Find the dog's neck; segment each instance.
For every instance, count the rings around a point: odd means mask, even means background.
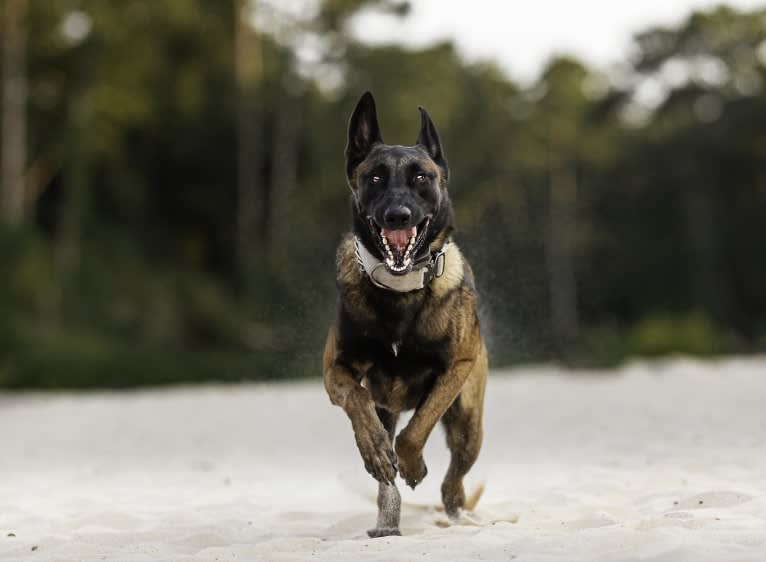
[[[414,266],[412,270],[403,275],[395,275],[389,272],[384,263],[371,253],[359,238],[355,235],[354,240],[357,261],[362,272],[366,274],[372,283],[380,288],[396,292],[409,292],[423,289],[434,279],[441,276],[445,269],[445,253],[450,241],[446,240],[440,249],[429,253],[426,257]]]

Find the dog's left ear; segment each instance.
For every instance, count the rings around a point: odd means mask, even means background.
[[[421,129],[416,142],[416,145],[422,146],[436,163],[443,169],[446,177],[448,168],[447,164],[438,134],[435,127],[426,110],[421,106],[418,107],[421,115]]]

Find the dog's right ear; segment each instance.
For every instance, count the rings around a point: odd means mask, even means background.
[[[378,125],[375,102],[371,93],[367,91],[361,97],[349,121],[348,142],[346,149],[346,173],[350,184],[355,169],[367,156],[375,144],[383,142]]]

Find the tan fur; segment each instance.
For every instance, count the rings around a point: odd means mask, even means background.
[[[363,239],[381,235],[375,228],[408,228],[424,222],[431,253],[445,248],[445,272],[422,289],[405,292],[389,291],[373,284],[357,264],[353,233],[344,237],[338,249],[336,278],[340,296],[338,315],[328,335],[323,361],[324,383],[331,402],[343,408],[349,419],[366,470],[379,482],[378,503],[378,525],[367,533],[373,537],[399,534],[400,497],[394,481],[397,473],[414,489],[428,473],[422,451],[435,425],[442,420],[452,458],[440,490],[446,513],[454,519],[467,504],[462,479],[476,460],[481,446],[483,401],[488,365],[477,314],[477,298],[472,270],[455,244],[444,247],[453,229],[453,215],[447,187],[448,168],[436,129],[424,108],[420,107],[421,127],[415,146],[385,145],[381,139],[373,95],[367,91],[360,99],[350,119],[346,159],[346,177],[356,203],[352,211],[356,233]],[[396,435],[396,424],[401,411],[415,410],[407,426]]]
[[[445,267],[443,275],[433,280],[431,284],[431,289],[436,297],[441,298],[451,291],[458,287],[462,282],[464,274],[464,263],[462,255],[458,247],[454,242],[447,246],[445,253]]]
[[[472,280],[464,284],[465,276],[472,274],[457,245],[453,243],[445,251],[445,272],[425,289],[399,295],[399,305],[419,310],[415,324],[410,327],[414,336],[426,341],[447,341],[449,361],[448,369],[428,385],[418,385],[418,380],[373,376],[376,366],[372,360],[338,360],[341,349],[336,326],[329,331],[324,357],[325,386],[332,402],[344,409],[352,423],[358,447],[368,469],[382,482],[393,482],[398,461],[398,473],[413,487],[425,477],[427,470],[422,455],[427,439],[438,421],[444,419],[447,429],[447,441],[454,455],[442,487],[442,493],[446,511],[453,516],[466,504],[462,478],[478,454],[482,439],[481,423],[484,392],[488,367],[486,349],[482,340],[476,310],[476,296]],[[354,251],[353,235],[347,235],[341,242],[337,256],[337,276],[345,309],[358,321],[375,323],[376,319],[370,291],[375,290],[358,267]],[[400,411],[416,408],[412,418],[394,441],[376,412],[381,407],[396,417]],[[384,514],[390,520],[398,519],[398,514]]]

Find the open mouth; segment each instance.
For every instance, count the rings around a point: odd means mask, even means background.
[[[426,217],[419,225],[399,230],[391,230],[379,227],[370,216],[369,221],[370,227],[384,256],[384,263],[390,272],[401,275],[408,272],[413,265],[414,257],[422,246],[426,238],[430,217]]]

